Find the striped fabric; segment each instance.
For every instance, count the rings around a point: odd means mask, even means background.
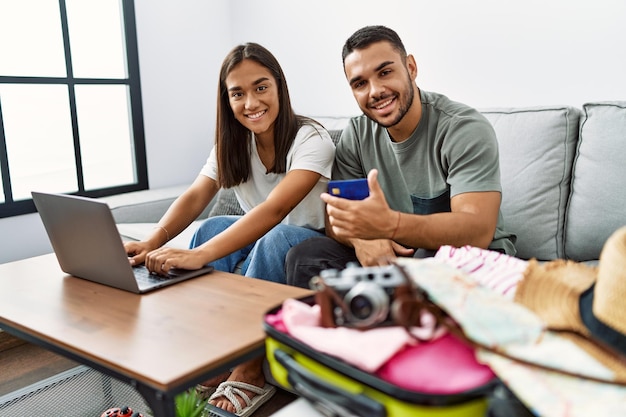
[[[481,249],[476,247],[468,246],[457,248],[445,245],[441,247],[433,257],[464,272],[481,285],[491,289],[502,294],[508,298],[513,299],[517,283],[522,279],[524,271],[528,265],[527,261],[503,254],[499,252]]]

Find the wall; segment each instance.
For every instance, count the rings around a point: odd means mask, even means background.
[[[222,59],[231,47],[229,17],[229,1],[182,0],[172,1],[135,0],[138,37],[138,42],[148,164],[148,175],[151,188],[174,185],[193,180],[204,162],[213,141],[215,118],[217,80]]]
[[[237,17],[237,30],[233,32],[233,41],[238,42],[254,39],[271,49],[279,58],[287,75],[294,103],[299,111],[309,114],[335,114],[350,115],[357,111],[343,74],[340,53],[345,39],[360,27],[373,24],[387,25],[399,33],[409,53],[414,54],[419,68],[418,85],[425,90],[441,92],[452,98],[480,108],[500,106],[529,106],[541,104],[567,104],[578,106],[590,100],[626,100],[626,48],[622,47],[626,37],[626,2],[619,0],[533,0],[523,1],[497,0],[387,0],[383,2],[372,0],[319,0],[306,7],[299,1],[281,0],[260,2],[252,0],[234,0],[237,10],[246,10]],[[273,30],[258,30],[263,26],[278,28]]]
[[[268,47],[279,59],[286,74],[294,107],[298,112],[309,115],[351,115],[359,113],[343,75],[340,53],[344,41],[355,30],[364,25],[383,24],[392,27],[401,35],[409,52],[414,54],[419,67],[418,84],[423,89],[444,93],[453,99],[481,108],[504,106],[528,106],[546,104],[567,104],[579,107],[589,100],[626,100],[626,55],[624,25],[626,21],[626,3],[621,0],[528,0],[523,2],[506,0],[388,0],[382,3],[374,0],[317,0],[313,2],[286,0],[176,0],[135,0],[136,7],[144,114],[150,186],[154,188],[193,181],[211,146],[214,126],[215,92],[219,66],[225,54],[236,42],[255,41]],[[35,214],[0,220],[0,263],[48,252],[50,248],[37,214]]]

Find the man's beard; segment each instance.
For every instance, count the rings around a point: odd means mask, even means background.
[[[407,89],[409,93],[407,99],[400,108],[398,114],[392,121],[387,123],[383,123],[366,113],[369,118],[383,127],[388,128],[392,127],[398,124],[408,112],[413,102],[415,93],[413,84],[408,79],[408,87]]]

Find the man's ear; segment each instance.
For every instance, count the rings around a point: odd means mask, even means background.
[[[408,54],[406,58],[406,64],[407,70],[409,73],[410,77],[414,82],[416,78],[418,73],[418,68],[414,57],[412,54]]]

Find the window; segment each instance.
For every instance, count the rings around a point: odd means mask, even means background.
[[[148,188],[142,116],[134,9],[132,0],[0,0],[0,125],[0,218],[36,211],[30,194],[32,190],[74,194],[97,197]]]

